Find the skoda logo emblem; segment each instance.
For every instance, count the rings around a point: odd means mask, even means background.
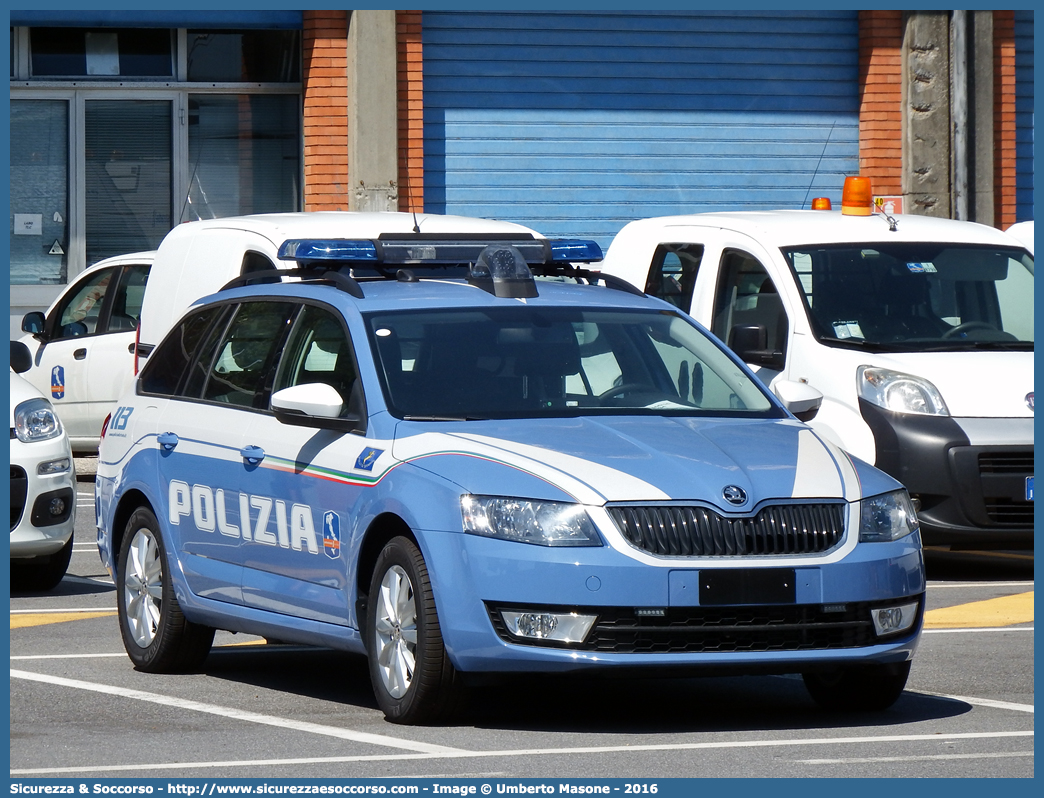
[[[1032,413],[1034,410],[1034,392],[1031,392],[1026,395],[1025,400],[1026,404]]]
[[[747,499],[747,495],[743,489],[734,485],[729,485],[724,488],[722,494],[726,501],[737,506],[746,503]]]

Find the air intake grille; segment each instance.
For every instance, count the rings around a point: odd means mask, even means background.
[[[10,465],[11,530],[17,526],[21,519],[26,502],[28,485],[26,472],[20,466]]]
[[[696,506],[618,506],[608,508],[611,516],[624,537],[637,548],[659,556],[685,557],[761,555],[787,555],[825,552],[839,544],[844,536],[844,504],[833,503],[767,506],[752,517],[729,518],[723,516],[708,508]]]
[[[979,467],[981,473],[998,474],[1020,474],[1031,475],[1034,471],[1034,451],[1013,451],[1009,452],[995,451],[983,452],[979,454]]]

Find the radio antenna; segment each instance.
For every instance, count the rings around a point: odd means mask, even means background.
[[[420,229],[417,217],[417,213],[413,204],[412,193],[409,180],[409,171],[408,146],[405,145],[401,148],[403,153],[403,176],[405,181],[405,185],[407,193],[408,203],[412,212],[414,221],[413,230],[414,234],[420,234]]]
[[[803,210],[813,187],[815,178],[817,175],[831,137],[833,129],[836,124],[836,118],[832,123],[821,154],[815,170],[812,177],[804,199],[801,206]]]

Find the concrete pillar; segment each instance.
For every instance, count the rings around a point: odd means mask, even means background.
[[[969,155],[971,176],[969,182],[969,219],[992,227],[995,223],[994,180],[994,36],[993,11],[973,11],[969,13],[972,28],[970,40],[972,50],[969,74],[969,123],[972,139]]]
[[[951,217],[953,205],[951,178],[950,51],[950,18],[948,12],[911,12],[906,15],[903,45],[902,73],[904,90],[903,121],[903,192],[905,212],[938,217]]]
[[[396,17],[394,10],[355,10],[350,13],[347,44],[348,62],[349,210],[375,211],[398,210],[398,152]]]

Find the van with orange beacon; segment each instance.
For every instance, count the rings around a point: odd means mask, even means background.
[[[811,424],[821,435],[901,481],[915,499],[925,544],[1013,549],[1032,546],[1033,524],[1034,287],[1032,250],[1004,232],[976,223],[902,214],[874,205],[868,178],[846,178],[841,211],[829,210],[829,201],[815,199],[812,210],[708,213],[646,219],[629,223],[614,237],[601,269],[683,309],[721,338],[779,395],[801,384],[824,398]],[[701,377],[695,372],[683,377],[694,385]]]

